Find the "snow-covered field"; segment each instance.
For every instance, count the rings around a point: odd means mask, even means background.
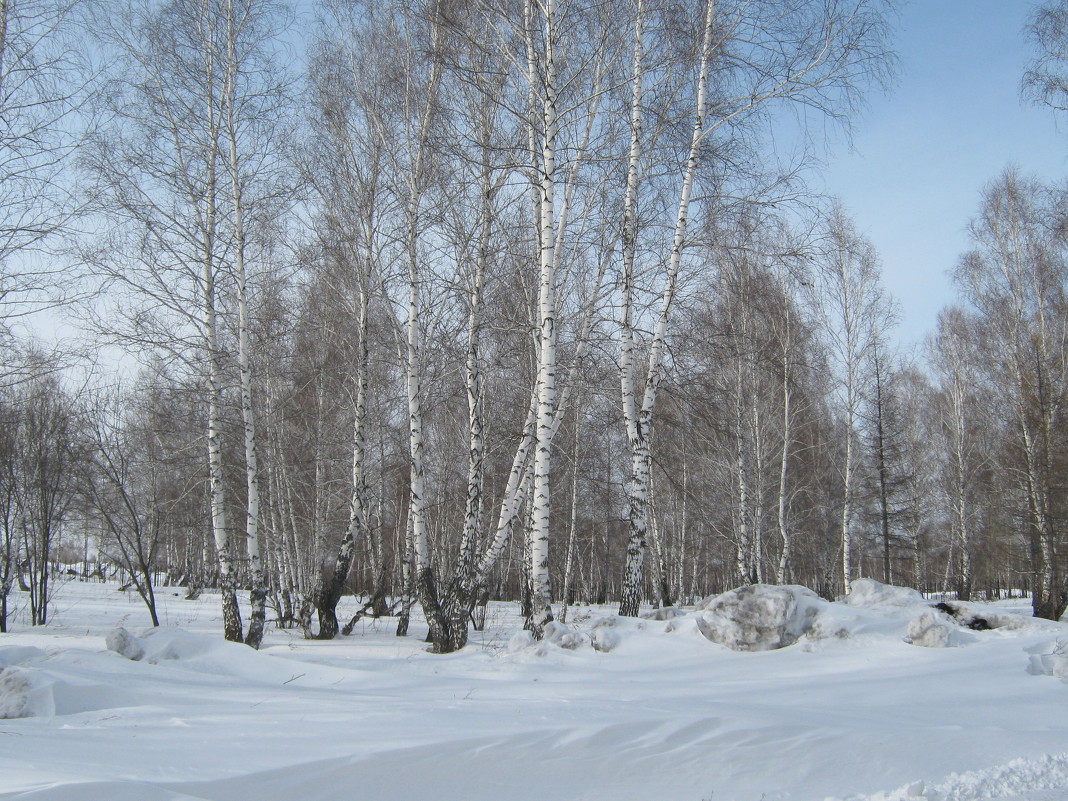
[[[913,595],[865,582],[850,603],[827,604],[795,590],[776,596],[731,596],[668,620],[599,622],[609,609],[573,607],[570,629],[553,631],[556,643],[525,643],[514,605],[491,606],[489,624],[463,652],[443,657],[425,653],[418,619],[407,639],[393,636],[394,621],[369,621],[349,637],[330,642],[304,641],[298,633],[271,629],[262,652],[221,641],[218,598],[207,593],[194,603],[167,589],[160,597],[162,628],[145,636],[147,616],[137,597],[108,586],[71,581],[57,592],[52,625],[0,637],[0,798],[141,801],[219,799],[247,801],[505,801],[582,799],[612,801],[796,801],[832,799],[974,801],[1068,799],[1068,636],[1068,625],[1029,620],[1025,602],[1011,601],[978,610],[997,629],[977,632],[955,624]],[[120,625],[136,637],[126,643],[144,654],[135,662],[106,647]],[[763,648],[779,635],[797,643],[777,650],[736,651],[708,639]],[[786,631],[762,628],[784,602]]]

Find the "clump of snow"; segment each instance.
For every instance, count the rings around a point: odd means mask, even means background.
[[[842,599],[847,605],[860,607],[869,606],[879,606],[902,607],[926,603],[921,593],[911,588],[891,586],[869,578],[860,578],[852,581],[849,593]]]
[[[563,649],[575,650],[582,646],[589,644],[590,640],[589,636],[584,633],[573,630],[565,624],[555,620],[549,622],[544,628],[544,640]]]
[[[622,643],[622,637],[617,626],[618,619],[606,617],[600,619],[594,623],[591,633],[591,644],[596,651],[607,653],[613,651]]]
[[[736,589],[710,599],[698,614],[697,623],[701,632],[707,639],[738,651],[763,651],[781,648],[792,644],[808,632],[823,606],[828,604],[807,588],[792,585],[778,586],[758,584]]]
[[[645,620],[664,621],[668,621],[684,615],[685,613],[674,606],[662,607],[641,614],[640,617]]]
[[[956,627],[955,622],[946,614],[937,610],[930,610],[909,621],[906,636],[906,641],[914,645],[931,648],[942,648],[949,647]]]
[[[1059,640],[1042,645],[1032,651],[1028,672],[1035,675],[1050,675],[1068,681],[1068,640]]]
[[[132,635],[124,628],[120,626],[108,633],[105,639],[107,649],[133,661],[138,661],[144,658],[145,650],[141,641]]]
[[[34,715],[33,683],[30,672],[25,669],[8,666],[0,669],[0,719],[11,719],[29,717]]]
[[[518,630],[510,638],[505,649],[507,653],[516,653],[532,645],[535,641],[530,631],[526,630]]]

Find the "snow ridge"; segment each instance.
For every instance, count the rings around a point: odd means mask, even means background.
[[[1045,755],[1037,759],[1015,759],[1003,765],[964,773],[952,773],[941,783],[927,788],[922,781],[909,784],[890,792],[879,792],[871,795],[851,796],[847,801],[966,801],[1059,801],[1068,795],[1068,752],[1056,755]],[[827,801],[843,801],[828,796]]]

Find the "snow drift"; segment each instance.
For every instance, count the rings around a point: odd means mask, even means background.
[[[688,610],[671,607],[647,612],[639,619],[611,616],[591,619],[568,626],[555,620],[546,626],[544,640],[536,641],[525,630],[512,637],[506,649],[511,655],[527,651],[542,657],[559,650],[573,651],[589,648],[606,654],[618,650],[624,642],[645,632],[697,636],[735,651],[752,652],[775,650],[801,643],[811,649],[826,641],[854,640],[874,647],[879,641],[892,640],[926,648],[962,647],[976,641],[974,632],[1042,630],[1058,625],[1012,613],[995,611],[988,606],[958,602],[931,603],[915,590],[887,585],[871,579],[854,580],[851,592],[836,602],[829,602],[803,586],[755,584],[707,597]]]

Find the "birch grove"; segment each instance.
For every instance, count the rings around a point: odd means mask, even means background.
[[[924,366],[894,352],[894,305],[880,285],[879,257],[839,204],[806,186],[825,125],[847,122],[861,95],[888,76],[887,10],[879,0],[746,3],[732,0],[560,0],[380,2],[325,0],[297,15],[267,0],[128,1],[93,19],[94,46],[107,59],[108,91],[97,98],[99,127],[81,142],[56,129],[80,119],[72,99],[41,99],[39,122],[54,136],[25,170],[46,183],[69,149],[86,198],[52,197],[18,211],[0,194],[1,221],[38,219],[0,247],[0,262],[66,231],[77,261],[93,275],[99,302],[81,308],[99,341],[122,349],[135,365],[120,387],[94,395],[44,380],[57,363],[6,333],[0,445],[0,605],[29,585],[36,622],[46,620],[50,564],[84,531],[83,551],[131,583],[149,610],[161,583],[220,594],[227,638],[257,647],[271,624],[327,640],[352,633],[365,618],[395,617],[398,634],[425,633],[435,654],[463,649],[498,601],[519,602],[531,637],[552,639],[596,602],[629,617],[754,582],[801,583],[832,599],[863,575],[964,597],[1030,591],[1037,615],[1058,616],[1068,598],[1060,472],[1065,466],[1064,205],[1061,190],[1009,171],[986,189],[956,276],[961,307],[945,312]],[[39,423],[24,377],[68,413],[55,455],[78,481],[60,486],[33,472],[24,429]],[[1,3],[0,81],[8,80],[12,44],[28,5]],[[54,520],[40,526],[31,500],[58,491]],[[86,79],[61,59],[41,66],[70,87]],[[14,267],[2,296],[21,309]],[[81,234],[70,228],[72,208],[87,215]]]

